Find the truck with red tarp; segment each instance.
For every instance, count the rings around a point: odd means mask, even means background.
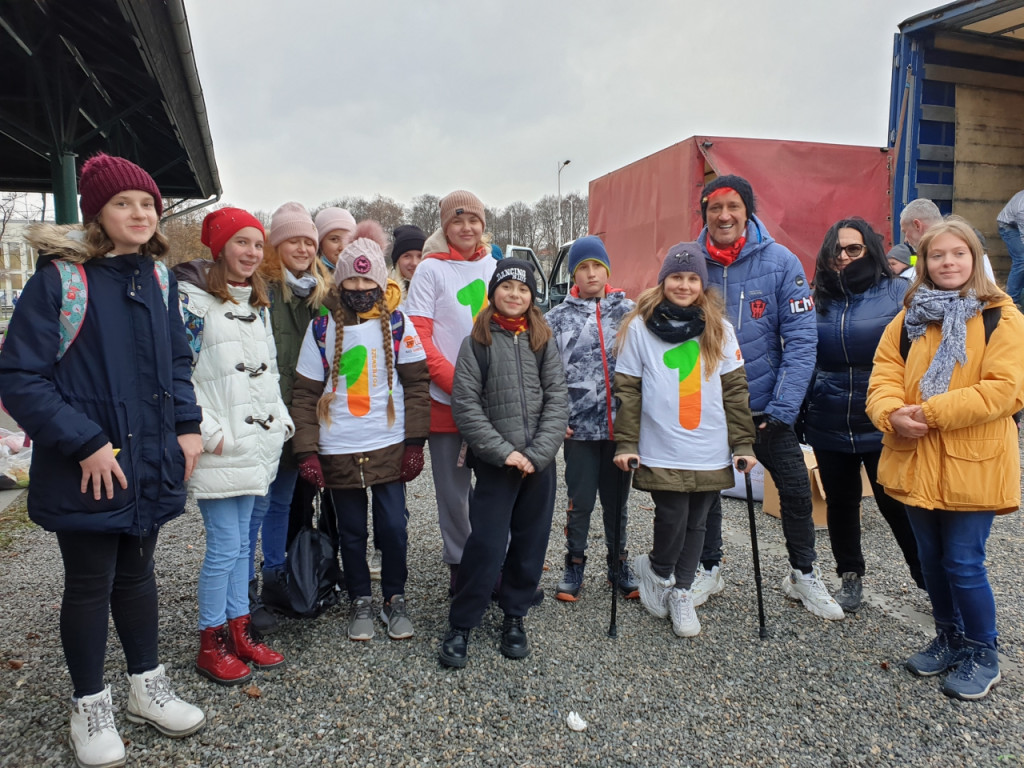
[[[694,136],[589,182],[589,232],[603,238],[612,260],[614,283],[633,297],[654,283],[663,255],[676,242],[695,239],[702,227],[699,195],[706,182],[720,175],[736,174],[749,180],[755,192],[757,213],[773,237],[798,255],[808,275],[813,276],[815,258],[825,231],[840,218],[858,214],[884,236],[887,246],[901,240],[897,217],[907,202],[920,196],[934,200],[943,212],[963,215],[984,234],[997,277],[1004,280],[1009,265],[1004,245],[997,235],[995,218],[1005,201],[1024,186],[1024,3],[1020,0],[964,0],[937,8],[904,21],[895,37],[888,137],[885,148],[743,138]],[[563,252],[559,254],[549,279],[550,303],[557,303],[570,285]]]

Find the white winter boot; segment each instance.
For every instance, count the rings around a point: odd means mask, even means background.
[[[135,723],[148,723],[165,735],[175,738],[185,737],[201,729],[206,723],[205,714],[201,709],[185,702],[175,695],[171,687],[162,664],[151,671],[135,675],[128,675],[130,686],[128,700],[127,719]]]
[[[111,698],[110,687],[107,686],[99,693],[72,700],[73,708],[70,720],[70,732],[69,741],[79,768],[114,768],[125,765],[126,759],[124,744],[116,729]]]

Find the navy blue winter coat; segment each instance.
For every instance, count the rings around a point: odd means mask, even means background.
[[[47,530],[122,533],[147,536],[183,511],[186,496],[183,454],[177,442],[177,434],[198,433],[201,417],[190,379],[191,355],[178,307],[176,280],[169,275],[169,306],[165,304],[151,259],[137,254],[92,259],[84,263],[88,284],[87,311],[76,340],[57,363],[62,280],[51,258],[81,251],[82,244],[66,237],[67,228],[44,225],[29,238],[42,252],[36,272],[26,285],[10,325],[0,358],[0,394],[5,408],[34,441],[27,507],[32,520]],[[121,452],[116,456],[129,484],[125,490],[115,481],[113,499],[94,500],[92,487],[81,493],[81,461],[109,442]]]
[[[909,284],[904,278],[883,278],[861,293],[853,293],[842,283],[843,296],[831,300],[824,314],[816,313],[818,342],[817,364],[808,397],[805,427],[807,442],[816,449],[848,453],[881,452],[881,435],[865,413],[866,396],[874,355],[883,331],[903,307],[903,299]]]
[[[724,295],[728,320],[733,324],[745,363],[752,412],[768,414],[781,421],[791,425],[795,422],[814,369],[816,340],[811,292],[801,264],[795,255],[772,238],[756,215],[748,221],[745,244],[736,260],[728,268],[711,258],[705,247],[707,228],[697,238],[706,255],[709,284],[718,287]]]

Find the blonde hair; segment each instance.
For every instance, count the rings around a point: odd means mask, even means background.
[[[329,392],[325,392],[318,401],[316,413],[319,421],[329,427],[332,423],[330,407],[336,397],[340,365],[343,349],[343,343],[346,313],[342,308],[332,310],[331,315],[334,320],[336,335],[330,375],[331,388]],[[392,427],[396,419],[393,390],[395,359],[391,325],[391,316],[385,305],[383,295],[377,306],[380,312],[380,322],[386,362],[388,387],[387,418],[387,427]]]
[[[909,307],[915,293],[923,286],[933,289],[937,287],[928,272],[928,249],[936,237],[947,234],[951,235],[964,242],[972,253],[972,273],[959,292],[961,296],[966,296],[973,290],[977,299],[984,304],[1007,296],[988,276],[984,267],[984,250],[974,230],[966,220],[958,216],[950,216],[945,220],[933,225],[924,234],[917,248],[918,256],[917,271],[913,282],[904,299],[904,306]]]
[[[264,245],[264,258],[259,271],[269,282],[280,283],[283,301],[287,302],[291,300],[292,294],[284,274],[287,269],[283,263],[277,250],[268,240]],[[319,256],[314,256],[309,272],[316,280],[316,284],[304,302],[316,311],[321,306],[329,291],[333,281]]]
[[[710,380],[724,358],[726,337],[724,315],[724,303],[716,289],[705,287],[692,305],[701,308],[705,323],[705,327],[699,338],[700,353],[705,369],[705,380]],[[635,318],[646,323],[659,305],[667,300],[662,282],[657,285],[646,290],[638,297],[635,308],[625,317],[617,335],[615,347],[616,355],[620,352],[625,339],[628,326]]]
[[[76,255],[70,254],[66,257],[68,261],[79,262],[105,256],[111,252],[115,247],[100,223],[98,217],[92,219],[84,225],[84,240],[86,247],[86,251],[79,260]],[[156,231],[149,241],[140,247],[139,252],[157,260],[170,253],[170,243],[160,230],[158,222]]]
[[[525,314],[530,336],[530,349],[535,352],[544,347],[552,337],[552,332],[541,311],[532,301]],[[489,304],[479,312],[474,322],[471,333],[472,339],[485,346],[490,346],[493,340],[490,328],[491,319],[497,314],[493,302]]]

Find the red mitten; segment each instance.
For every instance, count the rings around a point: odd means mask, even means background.
[[[410,482],[416,478],[421,472],[424,466],[423,447],[419,445],[406,445],[403,456],[400,480],[403,482]]]
[[[321,464],[318,455],[314,453],[299,461],[299,473],[303,480],[313,485],[318,489],[323,489],[325,485]]]

